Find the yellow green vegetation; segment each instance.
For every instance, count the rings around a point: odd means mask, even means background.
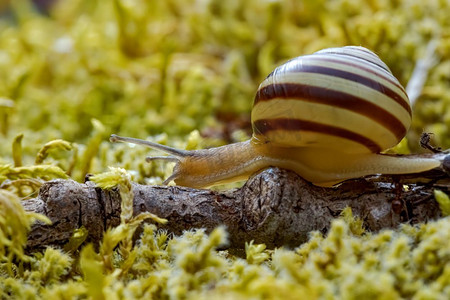
[[[331,46],[362,45],[376,52],[405,86],[430,40],[436,39],[435,64],[431,69],[422,94],[415,106],[413,127],[400,149],[414,148],[421,131],[435,132],[435,143],[444,148],[450,148],[450,2],[445,0],[371,0],[296,1],[220,0],[153,1],[123,0],[60,0],[41,14],[28,0],[13,0],[0,2],[0,186],[0,290],[3,298],[89,298],[189,298],[193,299],[300,298],[383,298],[450,299],[450,217],[418,227],[405,226],[395,231],[385,231],[375,235],[365,232],[349,212],[335,222],[327,236],[312,232],[309,241],[295,249],[267,250],[248,241],[245,259],[215,248],[227,241],[225,229],[219,228],[208,236],[200,229],[175,237],[158,230],[156,225],[146,225],[136,245],[131,244],[131,236],[144,219],[165,222],[152,214],[131,217],[131,180],[151,184],[160,183],[170,172],[170,166],[144,163],[149,150],[124,144],[110,145],[107,137],[112,133],[143,138],[185,149],[203,148],[246,139],[250,136],[250,111],[257,86],[274,67],[290,58]],[[22,252],[32,220],[47,221],[41,216],[24,212],[20,204],[21,199],[35,196],[43,181],[55,178],[71,178],[81,182],[87,173],[98,174],[93,178],[101,186],[119,185],[123,201],[121,225],[107,232],[99,249],[81,244],[86,233],[82,227],[62,250],[51,248],[31,256]],[[450,214],[447,195],[435,192],[444,215]]]
[[[26,232],[33,217],[23,211],[18,198],[12,194],[2,191],[0,198],[0,294],[2,299],[229,299],[398,299],[447,299],[450,294],[450,221],[449,217],[425,225],[414,227],[406,225],[395,231],[387,230],[377,234],[364,233],[360,221],[352,217],[348,209],[343,212],[344,216],[334,221],[327,236],[313,231],[308,242],[293,250],[283,249],[267,250],[264,245],[246,244],[245,257],[236,257],[225,251],[217,251],[217,247],[226,244],[227,236],[224,228],[218,228],[207,236],[203,230],[187,231],[181,236],[171,237],[164,231],[158,231],[155,225],[144,225],[143,232],[134,247],[130,241],[135,229],[144,219],[150,217],[159,222],[164,222],[150,215],[130,218],[124,212],[120,225],[106,233],[98,250],[89,245],[76,249],[59,250],[48,247],[43,253],[28,256],[23,253]],[[131,202],[131,198],[127,198],[127,179],[118,179],[127,207]],[[8,228],[14,228],[14,234],[10,232]]]

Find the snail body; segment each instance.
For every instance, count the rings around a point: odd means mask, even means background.
[[[441,162],[437,159],[386,155],[381,152],[395,145],[404,137],[411,123],[411,108],[405,90],[383,62],[371,51],[362,47],[348,46],[348,47],[324,49],[313,54],[295,58],[278,67],[262,82],[257,91],[251,115],[253,134],[251,140],[215,148],[191,151],[181,150],[143,140],[112,135],[110,140],[146,145],[170,154],[166,156],[151,157],[146,160],[161,159],[176,162],[172,175],[164,181],[165,185],[173,180],[179,185],[200,188],[244,179],[261,170],[271,166],[289,169],[316,185],[331,186],[347,179],[376,174],[403,174],[423,172],[439,166]]]

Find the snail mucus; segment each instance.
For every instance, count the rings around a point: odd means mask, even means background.
[[[384,62],[370,50],[357,46],[326,49],[290,60],[278,67],[266,77],[257,90],[251,115],[253,134],[250,140],[214,148],[190,151],[177,149],[140,139],[111,135],[110,142],[125,142],[143,145],[170,154],[166,156],[147,157],[147,161],[162,160],[175,163],[172,175],[165,180],[164,184],[174,181],[177,185],[200,188],[246,179],[250,176],[268,167],[278,167],[292,170],[311,183],[321,186],[332,186],[348,179],[377,174],[406,174],[423,172],[440,166],[440,159],[382,154],[381,152],[398,144],[405,135],[410,125],[412,116],[411,107],[405,90]]]

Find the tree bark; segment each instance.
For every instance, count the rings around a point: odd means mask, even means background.
[[[229,247],[238,249],[244,247],[246,241],[253,240],[257,243],[265,243],[268,247],[285,246],[297,246],[306,241],[310,232],[314,230],[326,232],[332,219],[338,216],[345,207],[350,206],[353,213],[364,221],[365,228],[370,231],[377,231],[384,228],[394,228],[403,223],[415,224],[440,217],[439,207],[434,198],[433,190],[437,187],[445,192],[449,191],[450,186],[447,175],[443,172],[431,173],[434,182],[408,184],[406,190],[402,184],[406,177],[377,177],[370,179],[351,180],[335,188],[323,188],[315,186],[305,181],[295,173],[277,168],[270,168],[249,179],[242,188],[222,192],[194,189],[177,186],[147,186],[133,183],[134,201],[134,214],[148,211],[168,220],[167,224],[157,226],[179,235],[184,230],[195,228],[205,228],[208,232],[220,225],[225,225],[229,234]],[[39,222],[33,225],[29,235],[28,248],[32,250],[48,246],[61,246],[68,241],[74,230],[83,226],[89,231],[88,241],[98,242],[107,228],[120,224],[120,196],[117,189],[105,190],[95,187],[92,182],[80,183],[70,180],[55,180],[44,183],[37,198],[21,201],[26,210],[41,213],[50,218],[52,225],[46,225]],[[388,183],[394,181],[401,183]]]

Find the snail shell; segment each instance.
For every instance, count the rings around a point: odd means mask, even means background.
[[[341,151],[353,153],[378,153],[395,145],[404,137],[411,123],[411,109],[407,95],[404,89],[385,64],[373,52],[361,47],[351,46],[347,47],[326,49],[307,56],[302,56],[291,60],[277,68],[262,82],[256,94],[251,117],[255,139],[284,146],[330,148]]]

